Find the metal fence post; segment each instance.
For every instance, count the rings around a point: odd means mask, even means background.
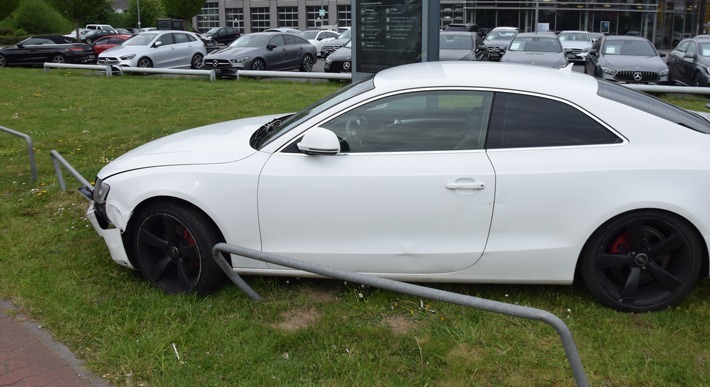
[[[33,145],[32,141],[29,135],[7,128],[0,126],[0,130],[1,130],[13,135],[24,138],[27,144],[30,164],[33,181],[37,181],[38,180],[36,164]]]

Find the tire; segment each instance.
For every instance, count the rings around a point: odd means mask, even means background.
[[[57,54],[53,56],[52,61],[54,63],[65,63],[66,61],[63,55],[59,54]]]
[[[311,72],[313,68],[314,61],[312,56],[307,54],[303,57],[300,68],[298,69],[302,72]]]
[[[165,292],[172,294],[195,293],[199,295],[207,295],[219,289],[227,277],[212,257],[212,246],[221,241],[215,226],[208,218],[194,208],[174,202],[160,202],[140,210],[132,224],[130,237],[134,260],[143,277]]]
[[[153,67],[153,63],[152,62],[149,58],[145,57],[143,57],[139,59],[137,63],[137,67],[142,68],[151,68]]]
[[[700,87],[704,85],[704,81],[703,76],[699,73],[701,72],[695,72],[693,76],[693,86]]]
[[[202,54],[198,53],[194,55],[193,56],[191,60],[191,68],[194,69],[202,69],[203,67],[203,60],[204,58]]]
[[[5,56],[4,55],[0,55],[0,68],[7,66],[7,60]]]
[[[681,301],[689,292],[700,275],[703,253],[700,239],[695,229],[684,220],[674,215],[663,212],[651,211],[636,211],[619,216],[606,223],[590,238],[582,254],[581,260],[581,274],[588,289],[603,305],[625,312],[643,312],[664,309]]]
[[[251,66],[251,70],[266,70],[265,62],[262,59],[258,58],[256,59],[254,59]]]

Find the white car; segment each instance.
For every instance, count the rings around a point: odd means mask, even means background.
[[[563,31],[557,36],[565,51],[570,62],[584,62],[592,46],[593,42],[591,34],[586,31]]]
[[[148,143],[115,159],[99,172],[87,217],[106,242],[113,261],[138,270],[152,283],[170,293],[212,293],[226,278],[210,255],[213,245],[222,242],[348,270],[414,282],[569,284],[580,278],[603,305],[626,311],[657,310],[681,302],[699,277],[707,277],[710,236],[710,123],[702,117],[633,90],[572,71],[498,63],[453,61],[412,64],[384,70],[349,86],[295,114],[278,114],[230,121],[184,131]],[[233,255],[229,263],[240,274],[305,276],[309,274]]]
[[[339,35],[338,33],[330,30],[307,30],[299,33],[299,36],[307,40],[316,47],[317,56],[322,56],[320,54],[324,44],[329,41],[336,39]]]
[[[97,63],[102,64],[108,64],[116,66],[139,67],[174,68],[187,67],[195,69],[203,68],[203,60],[206,53],[205,45],[196,34],[186,31],[156,30],[138,34],[125,41],[122,45],[111,48],[99,54]]]

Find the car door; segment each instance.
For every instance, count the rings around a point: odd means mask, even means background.
[[[284,35],[279,34],[272,37],[267,44],[266,65],[267,70],[279,70],[284,68],[287,66],[289,59],[287,49],[285,44]]]
[[[49,39],[37,37],[38,38],[31,38],[27,40],[13,52],[14,62],[18,64],[39,64],[47,61],[51,61],[51,50],[56,49],[56,44]]]
[[[492,214],[495,185],[494,171],[482,147],[492,93],[476,91],[429,90],[402,93],[370,101],[332,118],[326,118],[317,126],[333,131],[341,141],[341,152],[336,155],[305,155],[294,150],[296,140],[271,156],[260,173],[258,193],[259,220],[263,250],[317,263],[360,272],[434,275],[461,270],[475,264],[485,249]]]
[[[685,72],[683,63],[685,60],[685,54],[691,41],[684,41],[679,44],[675,49],[670,52],[667,63],[669,68],[669,73],[672,79],[679,82],[686,83]]]
[[[172,67],[189,67],[191,64],[191,59],[194,52],[195,51],[193,47],[197,44],[195,41],[191,39],[189,35],[185,33],[173,33],[174,39],[174,61]]]
[[[698,64],[698,55],[696,42],[690,41],[684,56],[680,62],[682,71],[681,75],[684,83],[688,85],[694,85],[694,77]],[[701,71],[705,71],[704,67]]]
[[[163,68],[174,67],[175,63],[176,63],[175,54],[174,38],[173,33],[163,33],[156,41],[156,43],[160,42],[160,44],[151,48],[151,52],[153,59],[153,66],[157,68]]]

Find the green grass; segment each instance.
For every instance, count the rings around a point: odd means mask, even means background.
[[[245,278],[265,300],[254,303],[232,285],[208,297],[167,295],[145,283],[136,273],[113,263],[103,242],[84,217],[88,202],[75,191],[60,192],[48,153],[55,148],[89,181],[107,161],[146,141],[192,127],[246,116],[294,111],[337,89],[340,84],[249,80],[210,82],[206,80],[131,76],[109,78],[85,72],[0,69],[0,125],[31,135],[37,154],[39,181],[33,183],[23,140],[0,132],[0,297],[12,301],[79,356],[91,370],[117,385],[139,386],[254,385],[432,385],[455,386],[484,385],[575,385],[561,342],[553,329],[542,323],[486,313],[334,280],[310,280],[267,278]],[[710,378],[710,282],[703,279],[681,306],[655,313],[626,315],[600,306],[582,287],[433,285],[440,289],[549,310],[564,320],[573,332],[588,378],[594,386],[704,386]],[[674,102],[696,110],[704,110],[705,98],[675,97]],[[81,184],[65,173],[68,188]]]

